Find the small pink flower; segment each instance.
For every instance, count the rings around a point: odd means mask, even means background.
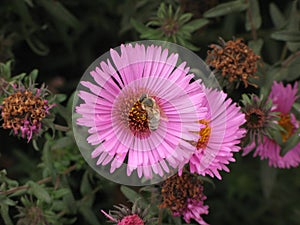
[[[126,206],[121,204],[117,205],[114,205],[115,210],[111,210],[108,214],[103,210],[100,211],[108,218],[110,223],[111,222],[117,225],[148,225],[153,224],[154,220],[158,220],[155,218],[149,218],[148,207],[147,209],[143,209],[138,206],[138,202],[136,201],[132,207],[132,209],[130,209]]]
[[[138,215],[134,214],[135,215],[131,215],[125,216],[120,222],[119,220],[118,225],[144,225],[144,222],[143,221]]]
[[[241,138],[246,134],[246,130],[240,127],[245,122],[245,118],[244,114],[240,112],[240,108],[229,98],[227,96],[224,92],[205,88],[203,85],[202,87],[206,96],[204,103],[204,106],[208,108],[208,112],[205,118],[198,121],[202,124],[206,126],[199,131],[200,138],[196,144],[195,143],[197,149],[190,159],[189,164],[190,172],[199,174],[204,176],[209,175],[212,177],[216,176],[219,180],[221,177],[219,170],[230,171],[226,165],[235,161],[232,153],[240,151],[239,145]]]
[[[207,197],[203,194],[203,182],[198,178],[190,173],[184,172],[181,176],[175,175],[169,178],[163,182],[161,191],[162,199],[162,204],[158,207],[163,208],[169,208],[174,216],[183,216],[184,220],[188,223],[193,219],[202,225],[208,225],[201,216],[208,214],[208,206],[204,205],[204,201]]]
[[[298,135],[294,132],[299,128],[299,124],[296,119],[294,114],[290,112],[294,103],[297,99],[298,83],[297,81],[292,88],[291,84],[284,86],[282,82],[278,83],[274,82],[269,98],[273,101],[273,105],[272,111],[279,113],[280,118],[278,122],[282,127],[285,131],[281,133],[282,143],[284,144],[288,143],[290,138],[295,135]],[[297,144],[289,150],[283,156],[281,153],[282,147],[274,140],[266,136],[265,135],[263,141],[260,141],[257,146],[253,142],[245,148],[245,154],[246,154],[255,148],[254,156],[260,156],[261,159],[269,159],[269,165],[274,167],[283,168],[297,167],[300,162],[300,143]]]
[[[14,135],[18,135],[25,139],[27,137],[28,142],[35,136],[39,135],[42,129],[42,122],[45,117],[50,114],[49,110],[55,105],[50,105],[46,99],[44,99],[45,95],[45,90],[33,88],[26,89],[22,86],[13,86],[14,92],[3,99],[2,105],[0,107],[1,111],[1,115],[3,119],[2,127],[5,129],[11,129]]]

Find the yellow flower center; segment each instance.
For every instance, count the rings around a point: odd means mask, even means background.
[[[140,101],[136,101],[130,110],[128,116],[128,120],[129,128],[133,133],[135,135],[142,135],[149,134],[148,117],[146,110],[143,109],[141,105]]]
[[[282,126],[285,130],[285,132],[281,132],[283,142],[286,142],[288,138],[289,139],[292,136],[294,129],[295,128],[291,121],[291,116],[288,114],[280,114],[280,118],[279,122],[278,122],[280,126]]]
[[[196,146],[197,150],[206,148],[211,134],[211,127],[209,125],[209,121],[204,119],[198,121],[202,124],[206,126],[199,131],[200,138],[199,138],[197,143]]]

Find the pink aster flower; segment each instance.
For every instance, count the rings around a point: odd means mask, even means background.
[[[298,83],[297,81],[293,87],[290,83],[285,87],[282,82],[278,83],[274,81],[269,97],[272,101],[274,106],[271,111],[279,113],[280,118],[278,122],[282,127],[285,131],[281,131],[281,141],[283,145],[289,142],[289,140],[292,136],[297,135],[295,132],[299,128],[299,124],[294,115],[291,111],[293,105],[297,98]],[[244,155],[248,154],[252,150],[256,147],[255,151],[253,156],[260,156],[261,159],[269,159],[269,165],[274,167],[283,168],[297,167],[300,162],[300,143],[297,144],[286,153],[282,155],[281,153],[282,147],[274,140],[264,135],[263,141],[260,141],[257,146],[256,146],[254,141],[248,146],[244,149]]]
[[[198,121],[206,127],[201,128],[199,133],[200,137],[196,144],[195,142],[196,150],[189,160],[190,173],[197,173],[204,176],[208,174],[212,177],[216,176],[220,180],[221,176],[218,171],[220,170],[230,171],[226,165],[235,161],[232,153],[240,151],[239,142],[246,132],[246,130],[240,126],[245,122],[245,118],[244,114],[240,112],[240,108],[229,98],[227,96],[224,92],[206,88],[203,85],[202,87],[206,95],[204,106],[208,107],[208,112],[205,118]]]
[[[153,222],[158,219],[156,218],[149,218],[148,208],[144,209],[140,208],[137,204],[137,200],[132,207],[132,209],[130,209],[126,206],[121,204],[117,205],[114,205],[115,210],[111,210],[108,214],[103,210],[100,211],[109,219],[109,222],[112,222],[117,225],[148,225],[153,224]]]
[[[204,95],[199,83],[192,81],[193,75],[189,73],[189,69],[183,61],[178,67],[178,54],[169,54],[168,49],[152,45],[147,47],[137,44],[133,45],[129,44],[121,46],[119,54],[116,50],[111,50],[107,61],[101,61],[80,84],[79,97],[84,101],[76,107],[76,112],[82,116],[77,119],[77,124],[89,128],[87,142],[95,147],[91,154],[91,158],[97,158],[97,165],[105,165],[110,164],[110,173],[112,173],[123,164],[127,163],[127,175],[130,176],[132,172],[136,170],[139,177],[152,178],[153,173],[162,176],[170,171],[169,166],[177,168],[179,163],[189,158],[195,149],[189,142],[197,140],[197,134],[189,131],[199,129],[204,126],[194,122],[206,115],[206,108],[201,105]]]

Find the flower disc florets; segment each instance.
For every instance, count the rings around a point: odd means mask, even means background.
[[[202,219],[201,214],[208,214],[208,206],[203,205],[203,201],[207,198],[203,193],[203,183],[200,179],[193,175],[189,173],[183,173],[181,176],[175,175],[168,179],[163,182],[161,191],[162,199],[162,203],[159,207],[163,208],[167,208],[171,210],[174,216],[178,216],[183,215],[183,217],[187,223],[190,223],[190,219],[194,219],[201,224],[206,224],[206,222]]]
[[[42,127],[42,121],[49,113],[49,109],[54,105],[50,105],[47,100],[43,98],[44,91],[40,89],[26,89],[23,87],[15,88],[14,92],[4,99],[1,106],[1,114],[3,121],[2,127],[5,129],[12,129],[15,135],[19,135],[23,138],[27,138],[28,142],[34,135],[38,135]]]
[[[223,77],[231,83],[235,83],[239,84],[241,80],[247,88],[249,84],[255,86],[255,85],[249,82],[249,78],[257,78],[255,74],[257,70],[257,62],[260,58],[260,56],[256,55],[243,41],[242,39],[231,40],[227,42],[220,38],[220,45],[211,44],[210,47],[213,50],[209,50],[206,62],[217,71],[219,71],[222,77]]]

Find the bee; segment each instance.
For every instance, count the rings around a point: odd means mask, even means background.
[[[150,131],[154,131],[157,130],[158,127],[161,119],[161,113],[159,107],[156,102],[154,98],[151,97],[146,94],[142,94],[139,100],[141,104],[142,109],[143,109],[147,112],[148,120],[148,124]]]

